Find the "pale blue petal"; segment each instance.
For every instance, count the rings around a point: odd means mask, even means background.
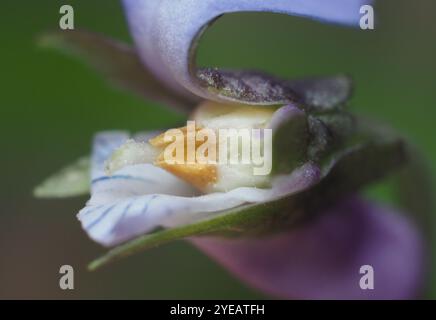
[[[92,196],[88,204],[91,205],[98,205],[112,203],[134,197],[151,194],[169,194],[179,196],[194,196],[198,193],[188,184],[162,168],[149,164],[138,164],[125,167],[117,171],[112,176],[103,176],[92,181]]]
[[[83,227],[92,239],[106,246],[112,246],[153,230],[158,227],[174,227],[190,223],[213,216],[242,205],[268,202],[306,189],[318,182],[320,178],[319,168],[311,164],[306,164],[288,175],[284,175],[276,178],[271,189],[260,189],[247,187],[235,189],[225,193],[214,193],[200,196],[196,196],[195,191],[184,182],[161,169],[150,165],[138,165],[127,167],[119,171],[112,177],[98,180],[93,188],[92,196],[86,207],[79,212],[78,217]]]
[[[208,25],[223,14],[235,12],[272,12],[306,17],[327,22],[348,25],[357,26],[360,18],[360,7],[365,4],[371,3],[371,0],[279,0],[272,1],[256,0],[153,0],[124,0],[125,9],[132,34],[143,63],[161,80],[174,90],[191,98],[193,94],[208,99],[217,100],[222,99],[200,86],[195,75],[196,70],[194,58],[197,40]]]

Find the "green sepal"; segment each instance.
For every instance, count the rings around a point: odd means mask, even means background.
[[[308,117],[308,123],[310,134],[310,142],[307,151],[307,158],[318,163],[329,157],[334,151],[344,147],[346,144],[350,145],[354,143],[353,139],[355,139],[356,133],[356,118],[351,114],[344,111],[339,111],[322,114],[310,114]]]
[[[83,157],[62,169],[48,178],[35,188],[33,192],[33,195],[38,198],[62,198],[78,196],[89,194],[90,190],[90,157]]]

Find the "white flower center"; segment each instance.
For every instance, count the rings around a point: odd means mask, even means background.
[[[106,164],[106,170],[109,175],[126,166],[144,163],[151,163],[164,169],[192,185],[204,193],[227,191],[240,187],[254,187],[265,188],[270,186],[271,178],[267,169],[264,174],[258,174],[256,170],[261,164],[265,167],[271,166],[271,156],[266,155],[272,151],[265,147],[272,145],[267,143],[264,134],[260,132],[266,128],[272,116],[276,109],[271,107],[253,107],[242,105],[225,105],[208,101],[199,106],[186,127],[169,130],[151,139],[147,143],[130,140],[116,150]],[[244,158],[248,151],[251,157],[255,151],[263,164],[258,161],[237,161]],[[256,147],[253,141],[249,142],[248,149],[244,143],[244,137],[249,139],[256,140]],[[222,132],[226,132],[226,137],[221,140]],[[201,154],[207,161],[199,161]],[[241,133],[249,132],[251,134],[243,135]],[[194,139],[190,146],[190,137]],[[253,150],[263,148],[263,157],[261,150]],[[179,158],[173,157],[179,154]],[[213,161],[209,160],[214,157]]]

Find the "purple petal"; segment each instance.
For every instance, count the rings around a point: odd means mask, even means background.
[[[125,9],[131,30],[140,56],[147,67],[161,80],[174,90],[186,96],[192,97],[192,93],[207,99],[219,100],[217,96],[200,86],[195,75],[196,70],[194,58],[195,54],[196,42],[207,26],[222,14],[236,12],[272,12],[307,17],[333,23],[352,25],[357,25],[360,17],[359,8],[371,0],[279,0],[267,2],[263,0],[181,0],[177,1],[171,0],[124,0]]]
[[[194,244],[223,265],[235,275],[253,287],[275,296],[287,298],[322,299],[401,299],[414,298],[419,292],[423,275],[423,245],[421,237],[413,225],[403,216],[391,209],[356,198],[350,198],[321,214],[317,220],[287,234],[256,240],[234,240],[211,238],[193,238]],[[362,265],[371,265],[374,270],[374,289],[361,290],[359,283],[362,276],[359,272]]]

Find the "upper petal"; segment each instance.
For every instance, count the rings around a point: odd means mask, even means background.
[[[359,8],[370,0],[281,0],[266,2],[262,0],[197,0],[162,0],[158,1],[142,0],[124,0],[125,8],[131,31],[140,55],[143,61],[154,74],[174,90],[187,96],[195,95],[212,100],[229,100],[224,96],[216,95],[200,84],[196,75],[195,58],[196,41],[208,25],[220,16],[227,13],[248,11],[261,12],[273,12],[307,17],[333,23],[357,25],[360,17]],[[250,99],[245,101],[247,97],[242,96],[238,102],[254,103]],[[283,103],[281,94],[277,99]],[[247,81],[251,82],[251,76]],[[246,81],[242,81],[245,87]]]

